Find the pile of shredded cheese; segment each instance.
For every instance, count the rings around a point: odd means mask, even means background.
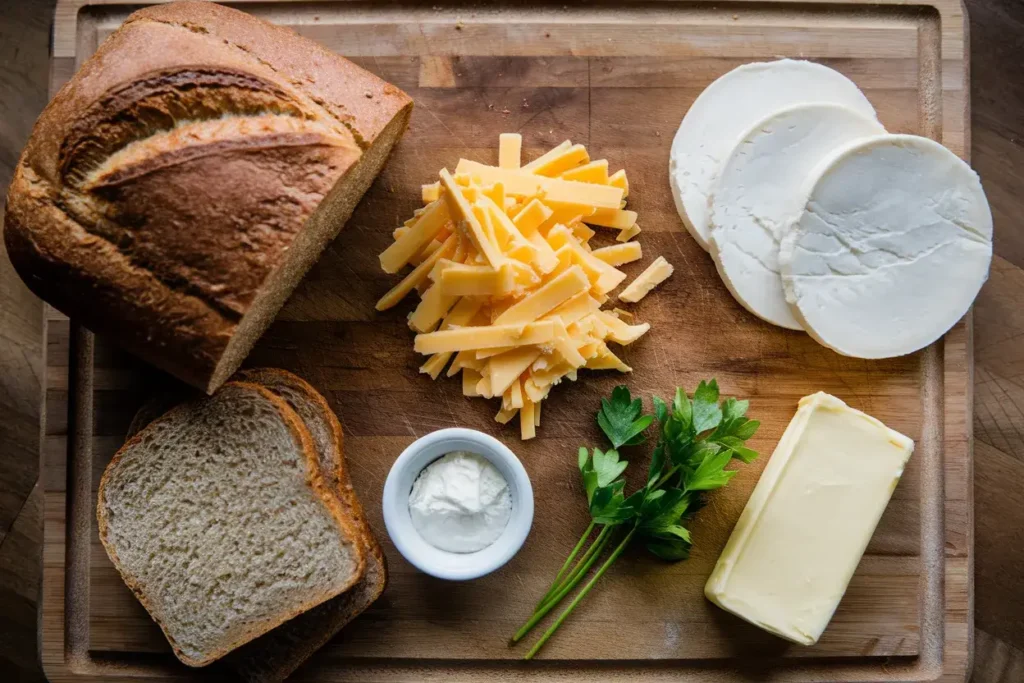
[[[409,264],[415,267],[377,303],[377,310],[389,310],[415,289],[422,299],[409,318],[417,352],[430,356],[420,370],[436,379],[447,366],[447,377],[462,373],[463,394],[503,400],[495,420],[504,424],[519,414],[522,439],[533,438],[540,423],[541,402],[562,378],[576,379],[579,368],[632,370],[610,350],[607,343],[630,344],[648,331],[650,324],[630,324],[633,315],[619,309],[601,310],[611,293],[627,276],[615,267],[642,258],[641,244],[630,240],[640,233],[636,213],[625,209],[628,183],[623,169],[609,176],[607,160],[591,161],[585,147],[567,142],[521,167],[521,135],[501,135],[498,167],[461,159],[453,175],[443,168],[438,182],[423,186],[424,207],[394,233],[395,242],[379,256],[383,270],[394,275]],[[672,273],[672,266],[660,256],[618,296],[622,301],[636,302]],[[595,233],[588,225],[618,230],[617,243],[596,250],[588,244]]]

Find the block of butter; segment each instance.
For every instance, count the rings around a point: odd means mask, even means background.
[[[845,591],[912,452],[914,441],[824,392],[805,397],[771,457],[704,589],[707,598],[722,608],[777,635],[800,644],[814,645],[826,628]]]

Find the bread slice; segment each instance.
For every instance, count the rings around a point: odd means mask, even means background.
[[[352,488],[344,458],[342,428],[336,416],[322,395],[306,382],[292,373],[278,369],[263,368],[241,371],[235,375],[234,380],[260,384],[282,397],[297,413],[308,427],[318,454],[321,471],[358,529],[366,562],[366,570],[360,582],[347,592],[318,606],[232,653],[228,661],[249,683],[270,683],[283,680],[377,599],[386,587],[387,571],[383,553],[367,522],[361,505]]]
[[[135,435],[115,455],[100,481],[97,512],[99,536],[112,562],[167,637],[178,658],[190,666],[204,666],[297,615],[349,589],[361,579],[365,564],[360,535],[321,476],[312,437],[295,411],[277,395],[258,385],[232,381],[211,397],[179,405]]]
[[[231,380],[262,385],[278,395],[294,409],[310,432],[322,476],[349,516],[360,540],[366,564],[363,578],[348,591],[291,620],[230,654],[226,661],[251,683],[267,683],[283,680],[379,597],[386,586],[387,573],[384,555],[365,518],[362,506],[352,488],[344,456],[342,427],[322,395],[298,376],[282,369],[261,368],[238,371]],[[128,439],[171,408],[184,400],[184,391],[159,393],[146,401],[135,414],[128,431]]]
[[[175,2],[134,12],[100,47],[42,112],[15,170],[7,198],[4,237],[13,266],[36,294],[94,331],[111,336],[129,350],[208,394],[215,390],[239,365],[307,270],[344,225],[409,123],[412,102],[402,91],[312,41],[234,9],[207,2]]]

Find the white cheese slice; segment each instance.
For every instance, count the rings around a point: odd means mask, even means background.
[[[819,393],[803,398],[757,484],[705,586],[705,596],[720,607],[779,636],[804,645],[813,645],[824,631],[842,597],[912,453],[913,441],[829,394]]]
[[[911,135],[884,135],[850,143],[825,159],[809,180],[806,208],[784,237],[780,249],[780,262],[786,296],[798,320],[816,340],[842,354],[862,358],[885,358],[908,354],[930,345],[951,328],[968,310],[987,277],[992,255],[992,215],[978,176],[967,164],[935,141]]]
[[[670,158],[669,175],[676,207],[688,230],[702,247],[708,249],[709,227],[707,220],[709,194],[721,164],[744,132],[756,122],[782,108],[801,103],[828,102],[846,105],[868,117],[875,117],[874,109],[854,83],[838,72],[816,63],[784,59],[777,61],[745,64],[723,75],[704,90],[685,115],[673,141]]]
[[[786,302],[778,262],[779,243],[785,230],[804,208],[807,177],[832,150],[854,140],[886,133],[875,119],[844,105],[817,103],[797,105],[772,114],[758,122],[744,134],[722,166],[709,199],[711,235],[710,250],[722,279],[737,301],[753,314],[771,323],[790,329],[802,329]]]

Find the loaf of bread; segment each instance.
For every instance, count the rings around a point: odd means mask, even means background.
[[[234,372],[309,267],[346,222],[408,124],[412,102],[403,92],[311,41],[239,11],[206,2],[180,2],[138,10],[107,40],[45,108],[19,161],[7,198],[5,239],[13,264],[31,289],[61,311],[196,387],[210,393]]]
[[[260,385],[230,381],[213,395],[180,405],[142,429],[119,450],[106,469],[99,485],[97,511],[99,538],[116,568],[165,634],[179,659],[192,666],[204,665],[354,586],[363,577],[365,537],[323,478],[313,438],[298,414],[280,397]]]

